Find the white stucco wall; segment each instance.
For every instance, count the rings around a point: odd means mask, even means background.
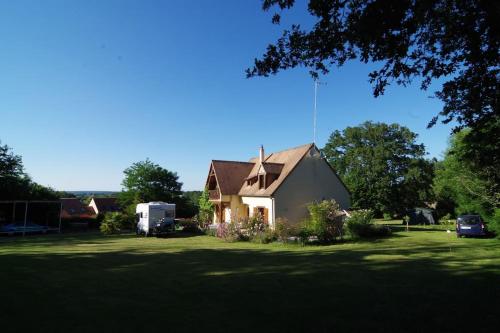
[[[274,211],[273,198],[265,197],[241,197],[242,203],[249,206],[249,213],[250,217],[252,217],[254,213],[254,208],[256,207],[260,207],[267,208],[268,210],[268,219],[267,223],[272,227],[274,226],[274,215],[275,217]]]
[[[340,180],[335,174],[325,160],[320,157],[319,153],[313,148],[313,156],[308,153],[284,181],[274,194],[275,200],[275,218],[285,218],[292,223],[297,223],[308,216],[307,205],[312,202],[328,199],[334,199],[338,202],[342,209],[348,209],[350,206],[350,197],[349,193]]]

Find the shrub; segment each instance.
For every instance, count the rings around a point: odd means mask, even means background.
[[[120,232],[122,229],[124,224],[126,224],[126,219],[122,213],[117,212],[114,212],[110,213],[106,213],[102,222],[101,221],[100,230],[103,234],[112,234]]]
[[[272,242],[276,240],[277,238],[275,232],[269,228],[267,228],[264,230],[256,233],[249,239],[253,242],[263,244],[267,244]]]
[[[347,222],[346,225],[347,231],[354,239],[358,238],[362,238],[368,236],[373,225],[373,212],[370,210],[360,210],[351,213],[351,216],[347,218]]]
[[[243,229],[245,229],[247,233],[250,238],[254,237],[258,233],[265,231],[268,227],[268,226],[263,220],[262,215],[258,214],[248,218],[250,219],[243,220],[241,224]]]
[[[198,204],[199,208],[199,212],[197,216],[197,219],[200,223],[200,227],[203,229],[207,229],[208,227],[212,222],[214,207],[210,200],[209,199],[209,194],[207,189],[205,187],[205,190],[204,190],[199,198]]]
[[[208,236],[216,237],[217,235],[217,228],[206,228],[205,230],[204,228],[204,233]]]
[[[238,225],[240,226],[239,231],[239,240],[249,240],[253,242],[265,244],[276,240],[277,238],[275,232],[269,228],[269,224],[265,223],[261,215],[258,214],[253,216],[248,219],[242,220]]]
[[[182,229],[181,231],[184,233],[197,233],[201,232],[200,225],[199,227],[199,223],[197,220],[193,219],[194,220],[180,220],[178,224]]]
[[[448,213],[441,217],[441,219],[439,221],[440,224],[447,225],[453,225],[455,222],[452,218],[450,213]]]
[[[311,231],[307,226],[308,221],[306,219],[302,224],[299,230],[298,234],[301,244],[305,245],[313,235]]]
[[[216,236],[229,242],[242,241],[248,240],[248,236],[243,233],[240,227],[237,223],[221,223],[217,226],[216,235]]]
[[[366,234],[363,237],[369,238],[374,237],[383,237],[390,236],[392,233],[390,227],[382,225],[371,225],[366,231],[365,229]]]
[[[240,224],[239,224],[235,222],[231,222],[233,223],[228,223],[227,230],[226,240],[229,241],[233,242],[238,241],[246,241],[248,240],[248,236],[242,231]]]
[[[348,232],[353,239],[363,238],[382,237],[387,236],[391,234],[391,230],[389,227],[380,225],[373,225],[373,212],[370,210],[360,210],[360,211],[351,212],[351,216],[347,220],[346,227]]]
[[[487,218],[486,219],[488,230],[490,232],[495,233],[497,238],[500,238],[500,208],[496,208],[494,211],[492,216]]]
[[[351,212],[351,216],[347,218],[346,227],[347,231],[351,236],[351,237],[355,239],[364,237],[368,235],[373,225],[373,212],[370,210],[361,210],[357,211]]]
[[[392,214],[390,213],[383,213],[383,219],[386,220],[391,220],[392,218]]]
[[[283,218],[277,218],[275,222],[274,234],[275,234],[276,239],[283,242],[287,242],[289,238],[295,236],[299,236],[300,231],[299,226],[290,224],[287,219]]]
[[[343,234],[344,215],[340,210],[340,206],[333,200],[325,200],[319,203],[311,203],[308,207],[310,218],[305,220],[300,234],[304,237],[307,235],[317,237],[320,243],[326,243],[331,242],[338,237],[342,238]]]

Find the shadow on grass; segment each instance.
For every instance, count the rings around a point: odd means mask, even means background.
[[[35,254],[12,254],[0,256],[0,283],[2,332],[19,331],[82,332],[97,331],[144,331],[293,332],[308,331],[324,332],[341,331],[462,331],[465,323],[452,319],[456,313],[477,313],[481,315],[481,325],[475,332],[494,327],[498,322],[499,267],[492,260],[491,254],[482,254],[473,259],[482,261],[480,267],[468,264],[469,259],[459,256],[453,258],[451,266],[441,258],[430,256],[423,258],[409,257],[423,250],[416,248],[384,248],[340,250],[333,248],[319,251],[245,249],[194,249],[175,252],[145,253],[136,250],[100,253]],[[447,246],[426,247],[426,252],[439,254],[449,251]],[[101,241],[103,237],[94,240],[89,234],[88,241]]]
[[[17,247],[48,246],[59,246],[72,245],[81,243],[92,244],[106,244],[113,240],[120,240],[130,238],[144,238],[144,236],[138,236],[133,232],[111,235],[104,235],[99,232],[87,232],[83,233],[59,234],[36,235],[38,234],[25,235],[27,236],[23,237],[20,235],[8,236],[0,238],[0,245],[14,245]],[[163,235],[156,238],[188,238],[202,236],[204,235],[200,233],[175,232],[177,233],[167,235]]]
[[[410,225],[409,228],[410,231],[437,231],[444,232],[448,229],[454,231],[454,226],[450,226],[449,229],[444,226],[440,227],[430,226],[427,227],[421,226]],[[392,225],[387,225],[394,231],[406,231],[406,225],[398,225],[390,224]]]

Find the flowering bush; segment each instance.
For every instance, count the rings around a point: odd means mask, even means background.
[[[246,220],[242,221],[241,225],[248,239],[254,242],[261,243],[269,243],[277,239],[276,238],[273,230],[270,229],[268,224],[264,221],[263,217],[259,214],[253,216]]]
[[[290,237],[299,236],[300,232],[300,225],[295,224],[290,224],[286,218],[277,218],[275,222],[274,234],[277,239],[282,242],[287,242]]]
[[[247,232],[249,237],[252,237],[258,233],[263,232],[268,227],[266,223],[265,224],[262,217],[260,214],[256,214],[258,215],[253,216],[246,220],[242,220],[242,226]]]
[[[248,240],[248,239],[247,235],[245,235],[241,228],[239,223],[234,222],[232,223],[220,223],[217,227],[216,236],[230,242]]]
[[[308,206],[310,217],[304,221],[300,234],[302,239],[306,239],[313,236],[317,237],[318,241],[322,243],[326,243],[334,241],[338,237],[342,238],[343,234],[344,214],[340,209],[340,207],[335,200],[324,200],[318,203],[313,203]]]

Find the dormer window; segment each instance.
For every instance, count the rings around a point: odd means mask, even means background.
[[[259,189],[265,189],[265,176],[266,175],[262,174],[258,176],[259,182]]]

